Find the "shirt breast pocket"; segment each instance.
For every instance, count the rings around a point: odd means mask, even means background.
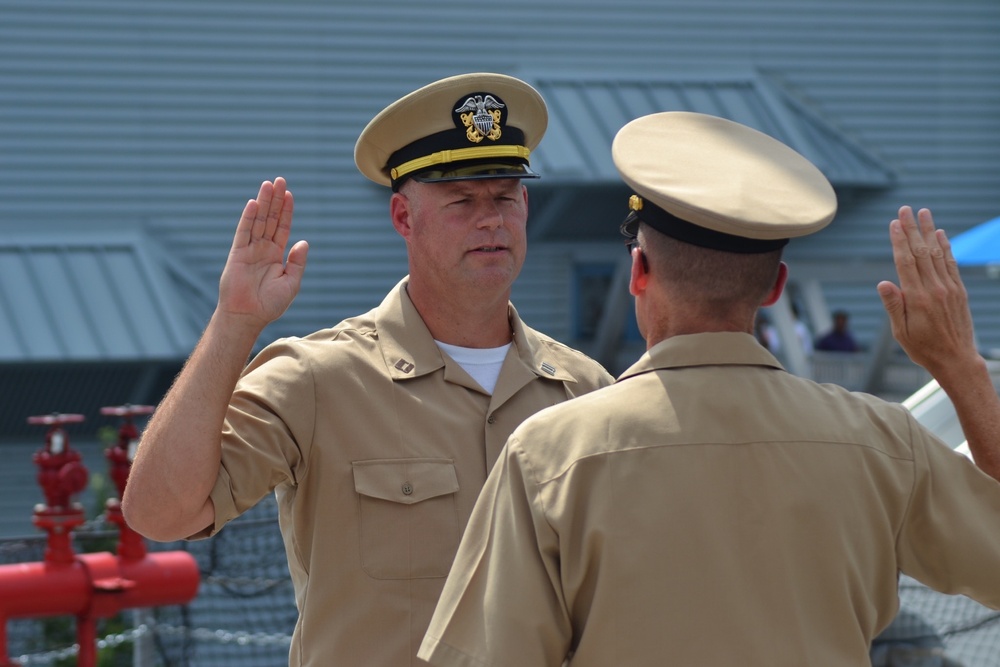
[[[360,552],[363,569],[372,577],[378,579],[403,579],[445,577],[450,569],[460,538],[460,528],[455,495],[459,488],[454,463],[449,459],[432,459],[417,458],[353,461],[353,472],[356,491],[359,495]]]

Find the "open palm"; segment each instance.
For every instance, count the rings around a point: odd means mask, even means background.
[[[248,201],[240,218],[226,265],[220,283],[219,309],[229,315],[245,317],[262,327],[281,316],[291,303],[298,292],[305,266],[309,244],[301,240],[291,247],[285,262],[285,251],[289,239],[294,205],[292,193],[287,190],[285,180],[279,176],[274,182],[266,181],[262,183],[257,198]]]

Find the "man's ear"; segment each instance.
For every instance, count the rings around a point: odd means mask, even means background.
[[[779,269],[777,277],[774,284],[761,304],[761,307],[771,306],[777,302],[781,295],[786,284],[788,276],[788,268],[786,263],[781,261],[779,265]]]
[[[393,225],[396,230],[404,239],[408,239],[412,232],[412,228],[410,223],[411,217],[411,203],[406,196],[398,192],[394,192],[391,197],[390,202],[390,217]]]
[[[649,279],[648,264],[642,248],[637,246],[632,249],[631,258],[632,261],[630,274],[629,291],[632,296],[638,296],[647,289]]]

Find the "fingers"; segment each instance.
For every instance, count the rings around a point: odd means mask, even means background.
[[[890,222],[890,237],[900,286],[884,281],[876,287],[892,323],[893,334],[912,360],[934,373],[960,356],[969,357],[968,351],[976,352],[971,315],[968,308],[967,294],[944,231],[936,230],[931,212],[922,208],[915,216],[911,208],[905,205],[899,209],[899,218]]]
[[[296,285],[300,285],[305,268],[309,248],[307,241],[298,241],[293,246],[289,252],[285,268],[285,273],[289,275],[294,280]]]
[[[290,205],[291,199],[285,195],[290,195],[287,191],[286,180],[282,177],[278,177],[274,180],[270,201],[270,206],[266,213],[264,230],[262,236],[265,239],[275,239],[275,232],[279,226],[279,222],[282,218],[284,209],[286,205]]]
[[[257,211],[257,200],[251,199],[246,203],[239,221],[233,242],[233,250],[249,245],[250,241],[253,224]]]
[[[890,224],[890,235],[892,242],[894,259],[903,291],[920,286],[927,288],[939,287],[946,284],[957,276],[957,263],[954,268],[954,276],[947,260],[945,248],[948,242],[942,243],[942,237],[935,228],[931,212],[927,209],[921,209],[916,218],[910,206],[902,206],[899,211],[899,217]],[[897,225],[902,234],[897,234]]]
[[[279,247],[284,248],[289,239],[294,208],[294,201],[291,191],[286,191],[284,195],[284,201],[276,219],[274,228],[272,231],[273,240]]]
[[[899,335],[905,325],[905,306],[901,290],[894,284],[889,281],[881,281],[876,287],[884,308],[890,320],[890,324],[894,335]]]
[[[930,209],[922,208],[918,213],[919,228],[924,242],[928,248],[928,254],[934,268],[934,274],[938,279],[943,280],[948,278],[948,269],[946,264],[944,251],[941,245],[939,237],[935,228],[932,215]]]
[[[263,237],[274,191],[274,184],[270,181],[264,181],[260,186],[256,200],[257,206],[256,213],[252,222],[251,232],[251,240],[258,239]]]
[[[897,237],[893,235],[893,249],[898,271],[901,259],[904,270],[900,272],[901,287],[905,290],[907,285],[922,281],[931,265],[929,261],[929,251],[911,208],[907,206],[902,206],[899,211],[898,219],[891,224],[898,224],[903,234],[903,238],[897,249]]]
[[[939,229],[935,231],[935,237],[942,250],[942,260],[945,266],[945,272],[949,279],[955,284],[964,287],[961,277],[958,263],[952,252],[951,245],[946,233]]]
[[[262,181],[256,199],[249,200],[242,213],[234,240],[233,248],[244,247],[259,239],[275,242],[282,246],[287,242],[290,230],[293,207],[293,199],[283,177],[278,177],[273,181]]]
[[[914,286],[918,284],[927,289],[943,289],[947,291],[964,294],[964,285],[961,278],[958,265],[951,251],[951,246],[943,230],[936,229],[931,211],[925,208],[920,210],[915,221],[910,207],[901,207],[899,222],[906,231],[907,242],[910,247],[909,252],[913,257],[913,264],[916,274],[908,273],[908,277],[919,282],[908,283]],[[902,284],[904,292],[908,285]]]
[[[919,284],[920,280],[919,271],[912,246],[912,235],[907,231],[907,227],[914,228],[912,214],[907,206],[900,209],[899,218],[892,220],[890,224],[889,230],[894,262],[899,279],[900,285],[904,290],[911,285]]]

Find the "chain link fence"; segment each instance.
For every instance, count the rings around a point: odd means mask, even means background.
[[[271,667],[288,664],[288,652],[297,613],[273,498],[268,498],[213,538],[193,542],[147,543],[150,552],[184,550],[195,558],[202,578],[197,596],[189,605],[129,610],[112,618],[99,620],[97,634],[98,664],[104,667],[188,667],[236,665],[243,667]],[[12,619],[7,623],[9,656],[24,666],[43,665],[58,667],[75,665],[77,652],[74,620],[68,616],[36,619]],[[118,532],[101,518],[88,522],[73,533],[76,553],[115,551]],[[46,537],[42,535],[0,541],[0,564],[42,561]]]
[[[97,642],[101,667],[182,667],[239,665],[243,667],[271,667],[285,665],[297,613],[273,497],[266,500],[212,538],[195,542],[149,543],[150,551],[185,550],[193,555],[200,569],[201,583],[197,598],[188,605],[128,611],[99,623]],[[992,610],[963,597],[940,594],[905,576],[900,583],[901,610],[895,622],[872,644],[872,667],[1000,667],[1000,611]],[[71,618],[15,619],[8,622],[8,640],[11,657],[24,665],[70,666],[76,664],[75,630]],[[75,531],[76,552],[114,551],[117,533],[100,518]],[[45,535],[0,541],[0,564],[43,560]]]

